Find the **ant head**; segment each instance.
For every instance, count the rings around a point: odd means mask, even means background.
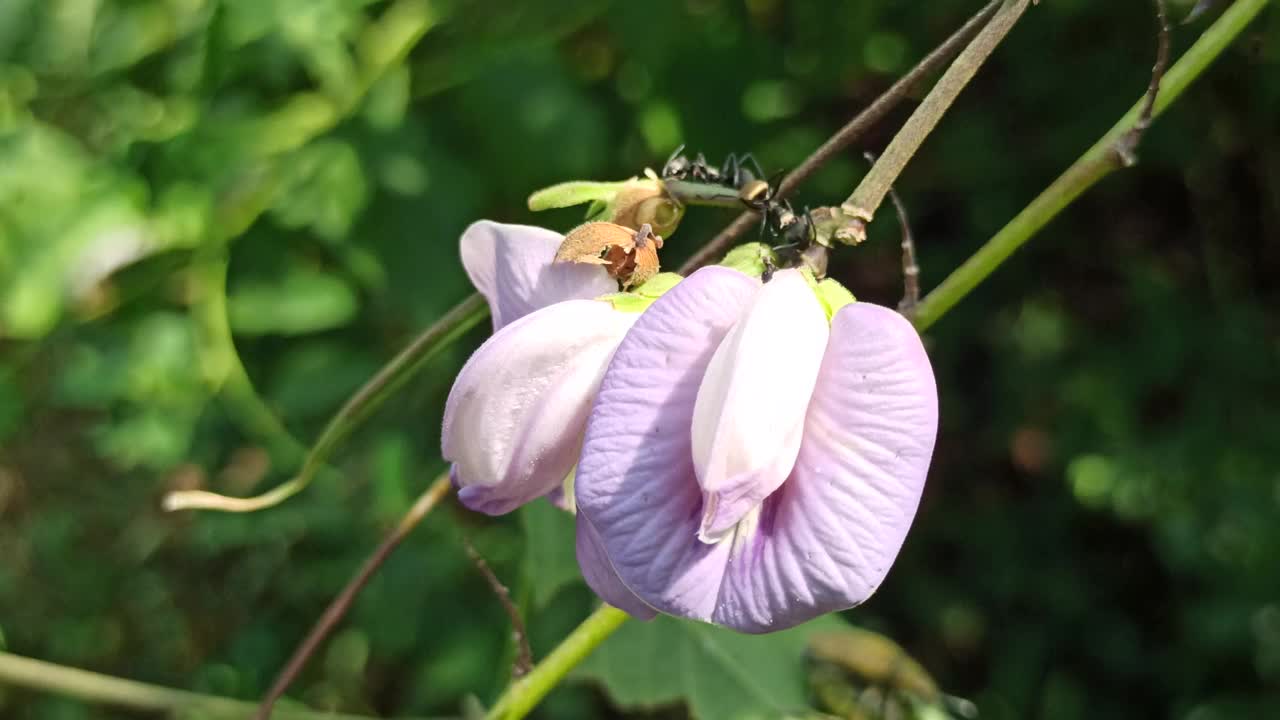
[[[662,176],[664,179],[683,178],[689,171],[692,164],[688,158],[681,154],[685,146],[681,144],[674,150],[663,165]]]

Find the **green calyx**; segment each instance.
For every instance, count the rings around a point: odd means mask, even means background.
[[[802,274],[813,290],[824,309],[829,323],[836,312],[847,305],[857,301],[851,292],[838,282],[830,278],[826,278],[818,281],[809,269],[801,269]]]
[[[615,182],[571,181],[557,184],[537,191],[530,195],[527,202],[530,210],[535,212],[590,203],[596,208],[596,203],[601,203],[605,206],[612,203],[618,192],[625,185],[633,180]]]
[[[776,257],[774,251],[765,244],[757,242],[744,244],[736,247],[729,251],[718,265],[731,268],[750,276],[758,278],[762,276],[768,264],[776,264]]]
[[[738,246],[729,251],[719,265],[731,268],[750,276],[761,278],[767,266],[776,266],[778,260],[773,250],[765,244],[756,242]],[[844,306],[857,301],[853,294],[839,283],[829,277],[818,281],[809,268],[800,268],[801,273],[813,290],[823,307],[829,323],[836,312]]]
[[[614,293],[602,296],[596,299],[612,303],[615,309],[622,312],[629,312],[640,313],[647,309],[652,303],[672,288],[684,278],[677,273],[669,272],[663,272],[653,276],[643,284],[629,291]]]
[[[545,188],[532,194],[527,201],[531,211],[538,211],[589,203],[585,220],[610,222],[637,230],[647,223],[654,234],[666,238],[675,231],[683,215],[684,207],[667,193],[665,186],[659,178],[634,178],[619,182],[571,181]]]

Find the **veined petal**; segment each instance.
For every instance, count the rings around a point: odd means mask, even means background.
[[[598,533],[587,518],[579,517],[576,526],[576,554],[583,575],[588,584],[601,599],[639,619],[646,620],[653,618],[656,614],[655,610],[647,605],[628,589],[618,576],[609,560]]]
[[[504,327],[481,346],[459,373],[446,404],[441,446],[445,459],[455,464],[454,475],[463,503],[482,512],[498,515],[557,488],[575,464],[590,406],[609,359],[637,315],[615,311],[609,303],[591,300],[569,300],[541,309]]]
[[[804,439],[793,471],[779,491],[765,501],[754,536],[741,547],[728,567],[712,621],[748,632],[765,632],[784,629],[826,612],[847,608],[865,601],[881,583],[899,551],[916,512],[934,447],[938,418],[936,386],[930,363],[915,329],[895,311],[865,303],[855,303],[842,308],[833,319],[830,339],[805,423]]]
[[[798,270],[781,270],[761,288],[747,312],[719,346],[711,360],[697,395],[692,422],[693,462],[704,499],[699,539],[710,544],[731,535],[739,521],[782,484],[792,469],[800,447],[806,414],[830,333],[825,312],[807,280]]]
[[[460,249],[463,265],[472,283],[489,302],[495,331],[535,310],[563,300],[592,298],[616,291],[617,284],[602,267],[569,263],[552,263],[563,236],[539,227],[499,223],[483,220],[470,225],[461,238]]]
[[[728,556],[729,544],[707,545],[696,541],[702,502],[692,463],[690,428],[699,384],[715,350],[760,288],[759,281],[728,268],[709,267],[699,270],[670,290],[644,312],[622,341],[602,381],[588,425],[574,486],[580,522],[589,522],[620,582],[647,605],[667,613],[706,620],[712,615]],[[592,586],[607,600],[612,588]],[[584,574],[591,583],[592,575],[584,566]]]

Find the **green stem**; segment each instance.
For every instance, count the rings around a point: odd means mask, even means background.
[[[190,308],[199,352],[199,359],[206,384],[219,396],[227,410],[240,426],[268,446],[275,461],[296,468],[308,451],[288,430],[256,391],[235,347],[227,313],[226,281],[228,261],[224,243],[218,242],[198,252],[191,268],[197,295]]]
[[[8,684],[71,697],[88,702],[103,704],[145,712],[169,712],[195,710],[229,720],[249,717],[255,708],[252,703],[164,687],[110,676],[33,659],[0,651],[0,684]],[[352,715],[293,708],[280,708],[275,716],[279,720],[372,720],[366,716]]]
[[[485,318],[489,313],[486,301],[476,292],[452,308],[390,361],[353,396],[329,422],[307,455],[297,475],[268,492],[251,498],[235,498],[205,491],[181,491],[168,494],[163,501],[165,510],[206,509],[233,512],[249,512],[271,507],[303,490],[325,464],[335,448],[352,430],[410,378],[428,361]]]
[[[283,124],[273,131],[262,130],[262,163],[244,170],[216,207],[217,233],[194,259],[193,272],[201,287],[190,311],[200,339],[202,368],[206,378],[236,420],[271,447],[275,456],[292,468],[302,462],[302,469],[295,478],[260,496],[248,499],[232,498],[205,491],[175,492],[166,497],[163,505],[170,510],[194,508],[244,512],[270,507],[297,493],[310,482],[338,440],[345,436],[347,427],[334,438],[334,422],[342,420],[342,412],[331,421],[320,441],[330,440],[328,447],[313,446],[310,453],[292,436],[255,389],[236,350],[226,313],[226,275],[230,242],[243,233],[271,206],[278,188],[275,155],[302,146],[332,129],[341,119],[357,109],[360,100],[389,69],[403,60],[417,43],[441,18],[428,0],[399,0],[365,28],[356,44],[360,62],[358,86],[349,98],[328,99],[310,92],[298,93],[274,115]],[[440,348],[425,348],[424,360]],[[439,322],[423,335],[429,335],[439,327]],[[310,112],[296,113],[298,107],[309,108]]]
[[[991,273],[1080,194],[1121,166],[1115,151],[1116,143],[1138,121],[1144,103],[1141,98],[1114,126],[1033,201],[935,289],[917,306],[913,321],[920,330],[928,328]],[[1154,107],[1154,115],[1158,116],[1176,99],[1243,30],[1270,0],[1236,0],[1164,76]]]
[[[869,223],[895,180],[964,88],[1026,10],[1030,0],[1005,0],[991,20],[948,68],[938,82],[895,136],[868,173],[841,207],[846,216]]]
[[[629,617],[626,613],[608,605],[602,605],[565,638],[562,642],[527,675],[513,682],[485,716],[485,720],[517,720],[526,716],[536,705],[568,672],[585,658]]]

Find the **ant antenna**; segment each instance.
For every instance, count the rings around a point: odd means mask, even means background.
[[[675,149],[668,157],[664,167],[668,166],[681,154],[685,147],[684,142],[675,148]]]

